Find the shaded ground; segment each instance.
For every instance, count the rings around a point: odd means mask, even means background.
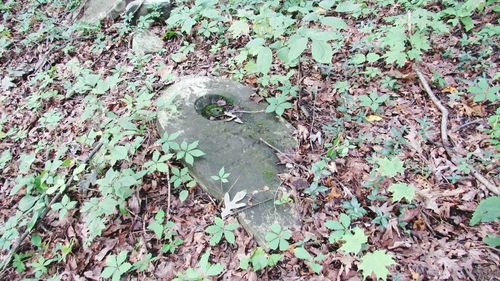
[[[360,279],[359,257],[338,252],[339,243],[327,244],[330,233],[324,222],[338,219],[340,213],[359,210],[352,201],[353,195],[367,213],[352,222],[363,228],[369,238],[362,251],[383,249],[392,254],[397,264],[390,267],[393,280],[449,279],[454,280],[490,280],[498,275],[498,250],[481,242],[487,234],[498,233],[498,222],[469,226],[470,217],[480,200],[493,194],[466,173],[467,167],[454,166],[443,148],[439,128],[440,112],[424,92],[409,62],[400,66],[379,61],[368,64],[352,64],[353,55],[370,48],[361,43],[370,32],[362,32],[361,27],[383,25],[383,17],[400,14],[405,10],[401,5],[389,5],[374,13],[355,17],[341,15],[349,26],[341,32],[345,36],[330,65],[315,63],[308,50],[290,77],[291,85],[296,86],[297,95],[291,99],[292,107],[282,115],[295,127],[300,146],[290,157],[280,157],[290,170],[282,176],[283,184],[294,199],[302,221],[301,229],[294,229],[291,243],[303,241],[309,253],[326,254],[320,276],[311,271],[303,261],[295,257],[292,244],[279,265],[256,272],[240,269],[240,260],[258,245],[240,228],[236,229],[236,244],[222,243],[211,248],[211,261],[223,264],[225,269],[220,280],[311,280]],[[192,74],[232,77],[258,89],[261,96],[272,96],[283,91],[279,85],[264,84],[255,73],[239,77],[239,67],[231,60],[250,39],[247,35],[224,42],[224,32],[207,37],[178,32],[176,37],[165,39],[165,53],[150,55],[134,55],[129,49],[131,37],[125,26],[107,21],[99,28],[80,26],[66,35],[71,22],[70,4],[57,2],[48,4],[30,0],[2,3],[2,39],[11,43],[1,51],[2,93],[0,97],[0,155],[8,149],[12,158],[0,163],[2,246],[4,257],[17,234],[5,236],[22,196],[46,194],[58,176],[64,178],[77,167],[62,164],[51,171],[58,150],[65,146],[61,160],[82,161],[95,145],[82,137],[97,132],[94,140],[110,139],[82,175],[96,171],[101,179],[111,165],[117,170],[140,169],[161,146],[154,119],[155,99],[172,78]],[[84,245],[89,233],[84,204],[93,198],[103,198],[94,181],[89,187],[77,188],[82,178],[75,179],[66,193],[76,204],[62,220],[57,212],[51,211],[35,230],[42,243],[31,234],[17,251],[25,254],[23,271],[10,266],[1,279],[46,278],[59,275],[62,280],[98,280],[108,255],[127,250],[130,263],[143,259],[149,253],[159,257],[142,271],[130,271],[130,279],[144,280],[160,278],[170,280],[179,272],[197,265],[201,255],[210,247],[205,229],[212,224],[220,209],[198,186],[192,187],[186,201],[180,202],[177,189],[172,193],[169,220],[175,223],[176,238],[184,240],[173,253],[161,253],[160,248],[167,242],[158,240],[147,226],[159,210],[167,210],[169,176],[158,171],[143,176],[121,206],[108,215],[105,228],[89,245]],[[419,64],[436,94],[450,111],[449,134],[457,152],[489,179],[498,182],[498,151],[488,119],[495,115],[499,100],[475,102],[467,87],[478,77],[490,77],[489,85],[498,85],[498,13],[489,6],[484,13],[473,15],[475,25],[470,33],[465,33],[459,23],[444,35],[431,35],[429,48]],[[93,86],[77,84],[83,68],[107,77],[120,72],[120,83],[103,93],[91,94]],[[314,196],[306,193],[314,179],[314,163],[321,162],[335,138],[339,140],[337,157],[327,157],[320,182],[327,190]],[[388,187],[395,181],[411,183],[418,191],[412,204],[392,201]],[[392,179],[378,175],[378,159],[396,156],[404,162],[405,170]],[[360,104],[359,97],[374,92],[388,97],[377,110]],[[57,244],[73,246],[64,260],[54,260],[45,267],[46,271],[38,277],[40,256],[47,260],[60,256]],[[170,55],[179,51],[188,41],[194,48],[181,63],[175,62]],[[113,146],[135,144],[123,159],[113,154]],[[286,75],[289,70],[275,59],[270,74]],[[164,24],[154,24],[150,30],[162,36],[168,29]],[[483,36],[479,33],[489,24],[495,26],[495,32]],[[438,11],[444,7],[428,3],[427,10]],[[172,159],[170,168],[182,166]],[[81,66],[71,70],[76,59]],[[129,129],[134,133],[116,136]],[[22,160],[35,153],[32,161]],[[114,127],[120,127],[122,131],[113,133]],[[267,102],[257,95],[256,101]]]

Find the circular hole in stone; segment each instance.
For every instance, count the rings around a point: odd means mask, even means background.
[[[222,95],[218,94],[213,94],[207,95],[201,97],[196,100],[194,105],[197,113],[210,120],[219,120],[223,119],[225,112],[230,110],[233,106],[233,102],[228,98]]]

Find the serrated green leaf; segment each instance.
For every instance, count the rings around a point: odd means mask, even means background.
[[[416,189],[413,185],[409,185],[405,183],[394,183],[393,185],[392,183],[388,190],[392,193],[392,198],[394,202],[395,202],[399,201],[404,198],[409,203],[411,203],[415,196]]]
[[[376,160],[379,166],[376,170],[382,175],[380,176],[392,177],[396,176],[398,174],[403,174],[404,172],[403,162],[397,157],[393,157],[389,159],[390,158],[384,157],[386,158],[380,158]]]
[[[387,254],[385,250],[378,250],[366,254],[360,259],[360,263],[358,265],[358,270],[362,271],[363,279],[365,279],[373,274],[376,276],[376,280],[381,279],[386,280],[389,273],[388,267],[395,264],[395,262],[390,254]]]
[[[344,240],[344,244],[340,247],[340,250],[345,252],[346,253],[352,253],[356,255],[360,252],[363,245],[363,244],[367,243],[367,237],[362,229],[358,227],[356,227],[351,231],[347,232],[342,236],[341,240]]]

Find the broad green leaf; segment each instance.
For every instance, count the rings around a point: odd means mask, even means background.
[[[354,3],[354,1],[341,1],[337,6],[335,10],[335,11],[339,13],[351,13],[355,12],[361,8],[361,5]]]
[[[18,206],[19,210],[24,212],[30,209],[39,199],[37,196],[25,195],[19,202]]]
[[[380,55],[379,55],[375,53],[368,53],[366,56],[367,61],[370,63],[372,63],[380,59]]]
[[[338,17],[324,17],[320,20],[322,24],[327,25],[334,28],[341,29],[345,29],[347,26],[346,22],[342,19]]]
[[[299,248],[295,248],[294,252],[296,257],[301,259],[308,260],[312,260],[313,258],[309,252],[304,248],[302,247],[297,247]]]
[[[187,198],[189,195],[189,194],[188,190],[182,190],[179,194],[179,200],[180,198],[181,202],[184,202]]]
[[[308,39],[304,37],[296,36],[298,37],[292,37],[289,41],[288,47],[290,48],[289,50],[288,57],[288,61],[292,61],[296,59],[304,52],[307,47]]]
[[[272,64],[273,58],[271,49],[268,47],[262,47],[258,53],[256,63],[260,73],[266,74],[268,73]]]
[[[115,272],[115,268],[111,267],[107,267],[102,271],[100,276],[103,278],[110,278],[113,274]]]
[[[30,171],[29,170],[36,157],[35,153],[31,153],[33,154],[22,154],[20,157],[19,173]]]
[[[474,212],[470,221],[471,226],[475,225],[481,222],[491,222],[500,219],[500,196],[493,196],[482,200]]]
[[[360,259],[360,263],[358,265],[358,270],[362,271],[363,279],[365,279],[370,276],[375,275],[377,280],[379,279],[386,280],[389,273],[388,267],[395,264],[395,262],[392,257],[392,255],[386,253],[385,250],[378,250],[366,254]]]
[[[267,256],[265,252],[262,248],[259,247],[255,249],[250,259],[251,262],[254,270],[257,271],[258,271],[265,268],[268,264],[268,260]]]
[[[366,56],[363,54],[356,54],[352,57],[351,61],[355,64],[363,64],[366,60]]]
[[[491,247],[496,247],[500,246],[500,236],[495,234],[490,234],[492,235],[488,235],[483,238],[483,242],[486,244]]]
[[[329,64],[331,63],[333,52],[331,45],[328,42],[324,41],[317,40],[313,40],[312,43],[312,55],[315,60],[320,63]]]

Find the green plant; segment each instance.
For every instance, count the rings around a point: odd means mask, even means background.
[[[494,102],[498,100],[500,100],[500,95],[498,94],[500,91],[500,86],[490,86],[487,79],[485,78],[479,78],[475,83],[468,87],[468,91],[474,95],[474,99],[473,97],[474,102],[480,102],[485,101]]]
[[[177,274],[176,278],[172,279],[175,281],[193,280],[198,281],[198,280],[203,281],[210,281],[209,277],[216,276],[220,274],[224,270],[224,266],[220,263],[212,264],[208,261],[210,256],[211,250],[207,250],[200,258],[199,265],[196,269],[190,268],[183,272]]]
[[[160,172],[167,173],[169,172],[168,161],[169,160],[173,157],[173,154],[168,154],[162,155],[156,150],[155,149],[152,156],[152,160],[145,163],[144,166],[148,171],[148,173],[152,173],[156,171]]]
[[[351,201],[344,201],[342,205],[351,219],[355,219],[360,218],[367,214],[367,212],[361,205],[358,201],[356,197],[352,197]]]
[[[293,203],[294,201],[292,197],[291,197],[289,193],[285,192],[283,192],[280,197],[276,200],[274,202],[275,205],[278,206],[286,204]]]
[[[25,260],[32,256],[32,254],[30,253],[21,253],[17,254],[14,254],[13,258],[12,265],[18,273],[21,273],[25,271],[26,269]]]
[[[64,244],[58,243],[56,245],[56,250],[61,252],[60,253],[60,255],[58,252],[58,259],[59,263],[61,261],[66,262],[66,259],[69,254],[72,253],[73,248],[75,240],[73,239],[72,239]]]
[[[196,181],[190,176],[188,168],[184,168],[180,169],[176,167],[172,167],[171,169],[172,175],[169,182],[173,183],[174,187],[174,188],[178,188],[182,185],[186,185],[189,188],[193,187],[196,185]],[[183,201],[187,198],[189,194],[188,190],[184,189],[180,191],[179,196],[181,200],[182,201]]]
[[[61,220],[65,217],[68,212],[76,206],[77,202],[75,201],[71,201],[69,197],[65,194],[61,200],[60,202],[55,203],[52,207],[53,210],[55,211],[59,211],[59,219]]]
[[[273,250],[279,249],[280,251],[284,251],[289,248],[289,244],[287,240],[291,238],[292,234],[290,230],[284,229],[279,225],[278,224],[274,224],[270,226],[270,231],[268,231],[265,235],[265,239],[268,243],[269,248]]]
[[[222,236],[231,244],[235,244],[235,236],[233,231],[239,227],[239,225],[234,223],[225,224],[224,220],[220,218],[216,217],[213,225],[208,226],[205,232],[212,235],[209,241],[210,246],[214,246],[221,242]]]
[[[48,270],[47,266],[56,261],[55,260],[54,258],[50,259],[46,259],[42,256],[40,256],[37,261],[32,262],[30,265],[32,267],[36,278],[40,278],[43,275],[48,272]]]
[[[298,247],[294,249],[294,256],[300,259],[305,260],[305,262],[311,270],[317,274],[320,274],[322,270],[322,266],[319,262],[323,260],[326,257],[322,254],[320,254],[315,257],[310,254],[304,247]]]
[[[211,176],[212,179],[216,181],[220,181],[221,183],[221,185],[228,182],[228,180],[227,180],[230,175],[230,173],[226,173],[224,167],[223,167],[219,170],[218,175],[214,176]]]
[[[282,115],[286,109],[288,109],[292,108],[292,103],[288,102],[289,98],[287,95],[283,94],[280,95],[276,95],[275,97],[270,97],[266,99],[269,104],[266,109],[267,114],[268,113],[272,113],[273,112],[278,116],[282,116]]]
[[[347,139],[343,139],[341,134],[338,134],[337,137],[332,140],[331,144],[329,143],[325,143],[325,148],[329,148],[328,149],[326,153],[326,156],[332,159],[336,159],[338,157],[342,158],[347,156],[349,152],[350,149],[353,149],[357,146],[355,146]]]
[[[130,263],[126,261],[128,255],[128,251],[122,251],[117,255],[109,255],[106,260],[106,266],[100,275],[103,278],[110,278],[114,281],[119,281],[123,275],[129,271],[133,267]]]
[[[180,145],[179,150],[176,155],[177,160],[184,160],[187,164],[192,165],[194,164],[194,158],[203,156],[205,153],[197,148],[198,146],[198,141],[194,141],[194,142],[189,144],[185,141],[183,141]]]
[[[453,1],[453,4],[449,7],[440,12],[450,18],[447,22],[454,26],[456,26],[460,22],[463,26],[466,32],[470,31],[474,27],[474,23],[472,19],[472,15],[475,10],[484,9],[485,1],[468,0],[462,3],[460,3]]]
[[[432,12],[425,9],[418,8],[413,10],[410,18],[406,13],[401,15],[384,18],[388,23],[392,23],[392,25],[382,27],[378,33],[374,33],[373,38],[377,37],[381,39],[382,46],[386,48],[385,54],[382,56],[387,64],[392,64],[394,63],[400,67],[404,65],[408,59],[420,61],[422,53],[430,49],[429,38],[430,34],[434,32],[439,34],[445,32],[449,29],[441,20],[441,14]]]
[[[149,230],[153,231],[157,239],[160,240],[163,238],[163,235],[165,228],[164,224],[163,226],[165,213],[162,209],[156,213],[154,218],[149,224],[147,228]]]
[[[147,270],[151,264],[151,262],[157,259],[156,257],[154,258],[153,258],[151,253],[148,253],[139,260],[134,263],[131,269],[139,272],[143,272]]]
[[[280,254],[274,254],[268,255],[262,248],[258,247],[254,249],[250,255],[240,260],[240,269],[247,270],[251,267],[254,271],[258,271],[268,267],[276,265],[284,256]]]
[[[328,229],[333,230],[330,234],[329,239],[329,243],[335,243],[339,241],[349,230],[351,223],[351,218],[347,215],[343,213],[342,212],[339,216],[339,220],[337,221],[331,220],[325,221],[325,225]]]
[[[368,95],[362,95],[358,97],[361,103],[360,104],[361,106],[365,106],[370,108],[373,112],[376,112],[380,105],[386,102],[389,98],[389,96],[384,94],[384,95],[379,96],[377,92],[378,91],[373,91]]]

